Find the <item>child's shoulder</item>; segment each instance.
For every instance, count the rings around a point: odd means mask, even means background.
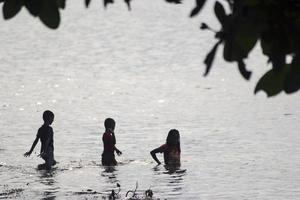
[[[158,151],[162,152],[166,151],[168,148],[167,144],[163,144],[157,148],[160,150]]]
[[[46,132],[50,130],[50,131],[54,131],[53,130],[51,126],[43,125],[38,129],[38,132]]]
[[[110,136],[109,135],[109,133],[107,132],[105,132],[102,134],[103,138],[106,137]]]
[[[45,129],[44,125],[41,125],[38,130],[39,131],[43,131]]]

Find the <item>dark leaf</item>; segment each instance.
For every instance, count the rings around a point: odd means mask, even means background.
[[[214,9],[216,16],[221,24],[224,26],[227,16],[226,15],[225,10],[222,4],[217,1],[216,2],[214,8]]]
[[[128,10],[132,10],[131,9],[130,1],[132,0],[124,0],[128,7]]]
[[[190,17],[194,17],[195,16],[200,12],[201,8],[197,6],[197,7],[194,8],[191,12]]]
[[[226,61],[230,62],[234,61],[238,61],[240,59],[238,55],[236,55],[236,52],[239,52],[235,50],[234,41],[234,40],[230,38],[226,38],[228,39],[224,42],[224,45],[223,56]]]
[[[182,0],[165,0],[170,3],[180,4]]]
[[[254,92],[256,93],[261,90],[265,92],[267,92],[266,93],[268,97],[273,96],[278,94],[283,90],[285,78],[287,73],[289,70],[290,66],[288,65],[287,65],[279,72],[277,72],[271,69],[261,77],[257,84]]]
[[[251,72],[246,69],[246,66],[244,62],[242,61],[244,60],[240,60],[239,62],[238,60],[238,68],[242,76],[247,80],[249,80],[251,76]]]
[[[92,0],[85,0],[85,4],[87,8],[88,8],[91,1]]]
[[[258,32],[255,28],[252,21],[237,21],[232,28],[227,30],[226,34],[222,36],[224,36],[225,43],[224,44],[224,59],[229,62],[234,61],[238,61],[247,58],[249,53],[254,47],[258,39]]]
[[[206,1],[207,0],[196,0],[196,6],[191,12],[190,17],[193,17],[199,13],[203,6]]]
[[[274,33],[273,29],[272,29],[267,32],[264,33],[262,37],[262,42],[261,42],[263,50],[263,53],[269,57],[270,61],[272,64],[274,70],[279,70],[283,67],[285,66],[285,60],[287,52],[287,47],[286,43],[287,39],[285,38],[285,34],[281,31],[274,29],[276,30]]]
[[[254,30],[249,30],[249,28],[251,29],[251,27],[250,27],[246,25],[245,27],[241,27],[241,29],[239,29],[235,39],[236,40],[236,44],[240,49],[240,57],[243,58],[247,58],[249,53],[254,47],[258,39],[258,35],[256,31]],[[252,29],[254,29],[253,27]]]
[[[279,70],[283,67],[284,67],[286,63],[285,61],[286,55],[290,53],[291,49],[290,48],[290,43],[294,43],[293,42],[289,42],[289,39],[287,35],[286,31],[283,30],[277,27],[280,25],[276,26],[268,25],[264,30],[261,35],[261,45],[263,52],[266,56],[268,56],[269,60],[272,64],[273,69],[278,71]],[[292,31],[290,35],[294,33]]]
[[[197,7],[201,7],[202,8],[204,4],[206,1],[207,0],[196,0],[196,3]]]
[[[30,13],[32,15],[36,17],[37,16],[38,16],[41,10],[42,5],[42,1],[40,0],[28,0],[24,1],[25,6]]]
[[[57,6],[55,2],[51,0],[43,0],[42,7],[41,11],[39,15],[40,20],[47,26],[50,28],[54,29],[58,28],[58,27],[60,23],[60,14]]]
[[[205,23],[201,23],[200,29],[205,30],[205,29],[209,29],[208,25]]]
[[[300,88],[300,55],[296,55],[293,59],[292,63],[291,64],[291,68],[287,74],[286,79],[285,77],[284,87],[284,91],[289,94],[298,91]]]
[[[103,0],[104,2],[104,7],[106,8],[108,4],[111,4],[115,2],[112,0]]]
[[[4,19],[10,19],[14,17],[21,9],[23,5],[22,1],[18,0],[7,0],[4,2],[3,9],[3,15]]]
[[[206,69],[204,75],[204,76],[208,75],[209,72],[212,66],[213,61],[218,47],[221,42],[222,41],[220,41],[216,43],[213,48],[207,55],[204,61],[204,62],[206,65]]]
[[[220,38],[218,39],[224,40],[226,36],[225,32],[223,31],[218,31],[217,33],[216,31],[215,38]],[[208,29],[210,29],[209,26]]]
[[[254,6],[255,6],[260,3],[260,0],[244,0],[240,2],[244,5],[242,6],[249,6],[247,7]]]
[[[271,53],[271,41],[267,39],[269,38],[266,37],[261,37],[260,40],[260,42],[263,54],[267,56],[269,56]]]
[[[66,1],[65,3],[66,0],[57,0],[57,6],[62,9],[64,9],[66,4]]]
[[[283,67],[284,67],[286,63],[285,64],[285,59],[286,55],[282,52],[280,51],[282,50],[278,49],[277,53],[275,49],[273,49],[272,55],[269,57],[272,63],[273,69],[275,70],[279,70]]]

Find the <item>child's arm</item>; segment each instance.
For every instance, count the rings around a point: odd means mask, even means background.
[[[113,138],[113,142],[114,146],[116,144],[116,140],[115,135],[113,130],[109,129],[110,133],[111,132]],[[123,153],[115,146],[114,147],[114,148],[118,156],[119,156]]]
[[[118,150],[116,146],[115,149],[115,150],[118,156],[120,156],[122,153],[119,149]]]
[[[33,143],[30,150],[23,155],[26,157],[30,156],[35,147],[38,142],[39,138],[37,136]]]
[[[161,152],[160,148],[155,148],[157,149],[152,150],[150,153],[152,157],[157,163],[159,166],[161,163],[158,159],[156,155],[156,153],[157,153]]]

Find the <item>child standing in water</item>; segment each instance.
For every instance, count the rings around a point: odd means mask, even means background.
[[[121,151],[116,148],[116,140],[114,132],[115,126],[115,121],[111,118],[107,118],[104,123],[105,129],[105,133],[104,131],[102,139],[103,143],[103,147],[104,147],[102,155],[102,165],[111,166],[117,165],[117,160],[116,162],[115,157],[114,150],[119,156],[123,153]]]
[[[151,151],[150,153],[153,159],[159,164],[161,164],[156,155],[156,153],[164,153],[164,159],[165,165],[170,166],[180,167],[180,156],[181,152],[180,145],[180,135],[178,130],[174,129],[173,129],[169,131],[166,141],[166,143],[159,147]]]
[[[33,143],[30,150],[23,155],[26,157],[30,156],[39,140],[39,138],[41,142],[40,157],[44,159],[45,160],[45,164],[39,165],[39,168],[50,170],[52,166],[56,164],[56,162],[54,159],[54,154],[53,135],[53,130],[51,126],[50,126],[54,120],[54,116],[53,112],[47,110],[43,113],[43,117],[44,123],[38,130],[38,134],[37,132],[36,138]]]

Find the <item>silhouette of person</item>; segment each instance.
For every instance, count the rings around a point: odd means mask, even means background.
[[[40,169],[45,169],[50,170],[52,166],[56,164],[56,162],[54,159],[54,155],[53,134],[53,130],[51,126],[50,126],[54,120],[54,113],[48,110],[44,111],[43,116],[44,124],[39,128],[37,133],[36,138],[33,143],[30,150],[23,155],[26,157],[30,156],[39,140],[40,138],[41,143],[41,147],[39,156],[43,159],[44,159],[45,163],[39,166]]]
[[[168,134],[166,141],[166,143],[161,146],[157,148],[152,150],[150,153],[152,157],[157,163],[158,165],[161,164],[156,155],[156,153],[164,153],[164,161],[165,165],[170,166],[179,167],[180,165],[180,156],[181,152],[180,143],[180,136],[179,131],[175,129],[171,129]]]
[[[102,165],[108,166],[112,166],[117,165],[117,161],[115,160],[115,156],[114,152],[116,151],[116,152],[119,157],[122,153],[121,151],[117,149],[116,144],[116,140],[114,131],[116,122],[111,118],[107,118],[104,123],[105,129],[105,133],[104,131],[102,139],[103,143],[103,147],[102,160]]]

